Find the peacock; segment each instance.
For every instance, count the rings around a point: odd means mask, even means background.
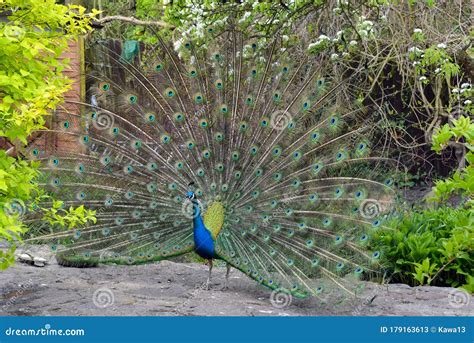
[[[43,134],[70,142],[60,149],[49,151],[40,145],[28,147],[31,158],[40,162],[42,175],[38,182],[67,206],[83,206],[96,211],[97,221],[71,230],[37,224],[28,242],[47,242],[62,263],[70,265],[108,263],[136,265],[167,259],[193,251],[209,262],[209,274],[205,285],[211,286],[212,260],[222,260],[227,266],[225,288],[227,288],[230,268],[235,268],[262,285],[298,297],[331,295],[334,291],[354,296],[360,289],[358,281],[365,274],[377,271],[382,252],[370,250],[370,236],[381,228],[395,201],[396,166],[386,153],[377,129],[381,108],[373,108],[358,99],[366,83],[363,67],[343,68],[324,53],[310,57],[299,44],[291,45],[285,37],[276,36],[264,45],[250,34],[231,28],[216,30],[209,27],[204,36],[194,39],[182,37],[172,44],[157,36],[157,43],[147,47],[138,60],[128,61],[111,49],[108,56],[120,69],[108,74],[103,66],[88,71],[88,102],[76,103],[82,111],[63,113],[57,123]]]

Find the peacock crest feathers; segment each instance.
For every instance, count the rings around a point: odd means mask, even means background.
[[[365,272],[374,270],[381,253],[367,251],[371,234],[380,227],[393,202],[396,164],[386,158],[375,128],[378,120],[377,110],[346,101],[361,90],[354,85],[360,76],[357,70],[349,75],[336,74],[328,56],[322,55],[312,58],[287,48],[278,37],[266,48],[259,48],[242,33],[231,31],[217,32],[212,29],[204,45],[182,39],[172,47],[160,40],[138,64],[126,63],[111,50],[109,57],[120,69],[120,73],[109,75],[96,66],[88,75],[90,103],[81,103],[83,113],[65,113],[61,122],[49,131],[48,135],[67,139],[72,147],[47,154],[39,147],[30,147],[31,158],[42,162],[43,178],[40,182],[61,199],[66,199],[66,206],[83,204],[96,211],[97,223],[74,231],[37,227],[31,240],[46,240],[64,259],[135,264],[155,261],[194,250],[192,215],[185,196],[190,182],[194,183],[206,227],[211,231],[217,255],[261,284],[274,289],[284,289],[297,296],[320,295],[339,287],[351,294],[357,291],[355,280]]]

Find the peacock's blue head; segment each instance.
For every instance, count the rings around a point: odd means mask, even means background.
[[[194,192],[190,191],[189,190],[186,194],[186,197],[191,200],[195,199],[195,197],[196,197]]]

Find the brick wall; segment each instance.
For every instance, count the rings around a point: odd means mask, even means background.
[[[64,95],[64,102],[57,107],[56,111],[46,118],[46,126],[51,129],[64,132],[64,124],[67,120],[69,124],[68,132],[81,132],[81,122],[77,116],[75,117],[71,114],[80,115],[82,111],[82,105],[74,103],[84,101],[85,88],[84,75],[84,57],[83,40],[79,38],[68,42],[68,49],[62,54],[61,59],[69,59],[69,67],[63,71],[64,75],[72,80],[71,87]],[[82,148],[78,141],[78,137],[73,135],[68,135],[63,133],[47,132],[43,132],[39,134],[33,134],[30,138],[30,142],[34,142],[35,146],[46,152],[46,155],[53,155],[57,152],[77,151]]]

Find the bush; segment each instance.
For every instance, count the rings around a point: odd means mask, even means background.
[[[67,59],[61,59],[61,54],[66,50],[68,40],[91,29],[91,22],[97,13],[87,14],[83,7],[72,5],[66,6],[57,4],[55,0],[1,0],[0,5],[0,13],[9,16],[0,22],[0,137],[10,141],[15,147],[15,151],[19,156],[23,153],[28,137],[32,132],[43,129],[45,123],[44,116],[48,115],[63,100],[62,96],[69,88],[70,81],[61,73],[67,65]],[[34,202],[44,201],[43,192],[35,181],[39,174],[38,164],[10,157],[4,150],[0,150],[0,245],[0,270],[5,269],[13,263],[15,247],[27,229],[23,215]],[[51,209],[44,209],[48,216],[46,220],[51,223],[66,224],[76,224],[92,218],[93,213],[82,208],[69,210],[60,208],[61,202],[55,202],[56,206]]]
[[[471,292],[474,292],[474,279],[471,275],[474,268],[474,261],[472,248],[474,240],[474,213],[469,209],[442,207],[443,208],[418,211],[406,214],[401,218],[391,220],[388,224],[390,228],[378,231],[373,237],[371,244],[374,249],[383,251],[382,262],[392,275],[391,282],[402,282],[412,286],[419,285],[429,285],[457,287],[461,286]]]

